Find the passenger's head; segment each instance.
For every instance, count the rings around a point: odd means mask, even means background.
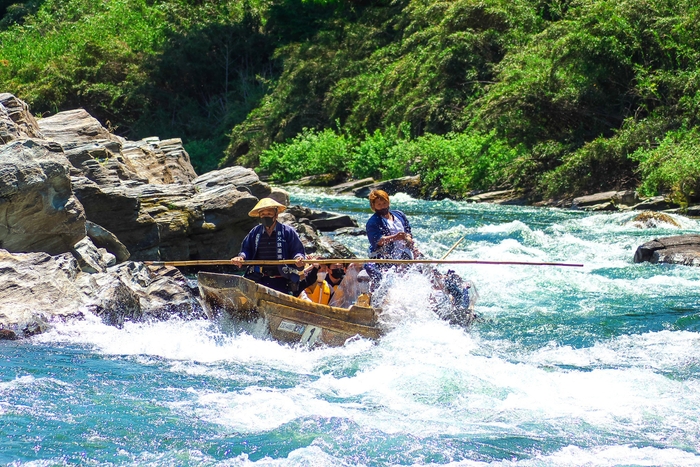
[[[390,206],[390,202],[389,195],[385,191],[381,190],[373,190],[369,195],[370,208],[374,211],[379,212],[381,216],[385,209],[388,214],[388,209]]]
[[[344,264],[342,263],[334,263],[329,265],[329,272],[332,278],[336,280],[340,280],[344,277],[346,268]]]

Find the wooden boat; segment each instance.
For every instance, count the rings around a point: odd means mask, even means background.
[[[347,339],[358,335],[372,340],[380,337],[381,331],[377,324],[379,310],[369,307],[354,305],[347,309],[334,307],[315,303],[288,295],[258,284],[241,276],[203,272],[199,272],[198,281],[206,312],[211,319],[222,311],[228,314],[234,319],[244,321],[255,321],[261,318],[266,320],[271,336],[278,341],[290,343],[303,343],[310,346],[322,344],[330,346],[342,346]]]

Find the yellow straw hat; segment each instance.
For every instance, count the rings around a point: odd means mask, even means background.
[[[268,197],[269,198],[262,198],[249,213],[249,217],[259,217],[259,212],[264,209],[271,208],[275,208],[278,214],[286,210],[286,206],[283,205],[273,199]]]

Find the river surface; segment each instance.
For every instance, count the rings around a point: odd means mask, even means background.
[[[407,212],[421,249],[430,257],[441,257],[462,235],[467,237],[450,257],[456,259],[584,263],[584,268],[467,265],[453,268],[476,284],[480,296],[477,308],[484,320],[466,331],[438,319],[429,306],[430,283],[417,273],[398,281],[384,312],[389,332],[377,343],[354,339],[343,347],[311,350],[286,346],[239,330],[227,322],[187,321],[129,324],[119,330],[94,319],[57,325],[50,332],[21,341],[0,342],[0,465],[231,466],[441,466],[700,466],[700,268],[632,263],[635,247],[658,236],[700,232],[699,222],[674,215],[680,225],[641,229],[630,222],[635,213],[596,214],[554,209],[420,201],[401,194],[392,198],[392,206]],[[293,193],[293,203],[350,214],[363,225],[369,215],[366,200],[301,191]],[[337,237],[363,257],[367,246],[365,237]]]

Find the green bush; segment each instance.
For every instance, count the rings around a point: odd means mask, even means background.
[[[428,188],[461,195],[471,190],[515,186],[534,196],[558,196],[642,185],[642,192],[671,191],[686,198],[695,192],[689,142],[700,125],[700,7],[696,0],[382,0],[361,1],[323,0],[32,0],[0,3],[0,88],[27,101],[36,115],[82,107],[122,135],[135,139],[153,135],[182,138],[199,173],[221,164],[245,163],[270,172],[278,181],[326,171],[386,179],[419,172]],[[667,140],[681,142],[684,156],[672,152]],[[675,168],[664,161],[678,157]],[[219,162],[226,144],[226,159]]]
[[[700,194],[700,131],[696,128],[689,130],[684,129],[668,133],[657,147],[640,149],[630,156],[635,160],[640,162],[639,171],[643,178],[639,191],[644,195],[651,196],[666,193],[675,201],[683,206],[687,206],[691,199]]]
[[[319,131],[304,128],[301,134],[285,143],[275,143],[260,155],[260,164],[258,170],[269,175],[272,180],[282,182],[293,180],[306,176],[345,172],[347,162],[350,158],[351,143],[345,135],[337,133],[330,129]]]
[[[365,133],[364,139],[357,145],[352,148],[352,158],[348,165],[348,169],[353,177],[359,179],[369,177],[377,179],[385,179],[396,178],[409,174],[409,163],[401,157],[403,152],[400,147],[407,145],[409,126],[406,122],[398,127],[392,126],[384,132],[377,130],[371,134]]]
[[[539,191],[547,196],[575,195],[616,189],[635,188],[639,180],[635,175],[638,163],[630,156],[637,151],[650,148],[664,137],[673,121],[661,118],[651,118],[639,121],[629,119],[623,128],[610,138],[600,137],[578,149],[567,154],[562,158],[561,165],[539,177]]]
[[[509,165],[517,158],[524,154],[524,146],[512,147],[504,140],[497,138],[494,133],[485,134],[476,132],[442,135],[426,135],[415,140],[408,149],[409,156],[407,158],[413,161],[412,169],[421,176],[422,183],[429,189],[438,189],[456,196],[465,196],[469,191],[499,188],[507,179]]]
[[[27,101],[35,114],[45,114],[82,107],[123,136],[135,139],[156,135],[162,138],[181,137],[186,145],[193,148],[192,162],[199,172],[217,167],[228,142],[226,135],[232,127],[244,120],[264,94],[265,82],[276,70],[271,41],[262,34],[262,0],[230,0],[218,2],[194,2],[187,0],[115,0],[105,1],[83,0],[35,0],[9,8],[0,25],[0,58],[0,88]],[[199,151],[203,141],[210,141],[208,151]],[[199,161],[200,154],[207,159]]]

